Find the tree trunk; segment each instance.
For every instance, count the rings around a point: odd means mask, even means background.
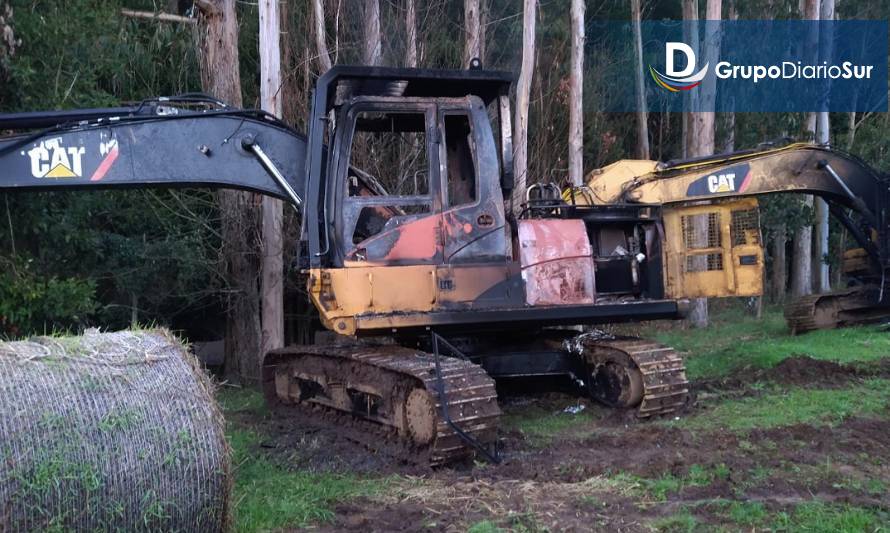
[[[283,205],[281,201],[265,195],[262,200],[262,317],[261,350],[263,354],[284,346],[284,308],[283,225]],[[260,0],[259,7],[260,88],[262,109],[280,118],[282,114],[281,87],[281,68],[280,23],[279,0]]]
[[[829,256],[829,208],[827,202],[820,197],[814,198],[815,224],[815,242],[814,259],[816,263],[814,270],[814,277],[813,284],[816,292],[822,293],[830,291]]]
[[[848,233],[846,227],[842,226],[840,235],[838,240],[837,259],[838,268],[836,268],[833,277],[834,284],[839,287],[842,281],[844,258],[846,249]],[[846,151],[851,153],[855,142],[856,124],[856,111],[848,112],[848,131],[846,143]]]
[[[794,236],[793,245],[792,269],[791,278],[791,291],[793,296],[797,297],[812,294],[812,226],[805,226],[798,229]],[[813,196],[809,195],[805,195],[802,201],[806,208],[812,208],[813,204]]]
[[[480,44],[479,57],[484,67],[488,64],[486,62],[487,46],[486,38],[488,21],[490,9],[490,0],[480,0]]]
[[[417,42],[417,35],[416,12],[415,0],[407,0],[406,11],[406,21],[405,19],[407,37],[406,50],[406,66],[410,68],[416,68],[418,65]]]
[[[821,198],[815,198],[815,215],[816,219],[815,230],[815,255],[816,263],[814,285],[818,292],[830,292],[830,283],[828,257],[829,259],[829,210],[827,202]],[[829,114],[827,110],[827,100],[824,104],[824,110],[818,113],[816,133],[817,143],[828,146],[830,142],[830,129]],[[829,61],[832,54],[832,35],[822,34],[820,31],[820,55],[823,61]],[[834,20],[834,0],[821,0],[820,20]]]
[[[482,50],[480,0],[464,0],[464,30],[465,38],[464,42],[463,67],[465,68],[469,67],[471,59],[477,58],[481,61]]]
[[[812,294],[812,226],[805,226],[800,228],[794,234],[792,250],[791,294],[796,297]],[[819,0],[803,0],[803,14],[805,19],[812,20],[817,20],[819,16]],[[805,136],[811,140],[815,140],[817,118],[815,113],[808,113],[806,117]],[[818,33],[813,30],[808,38],[809,42],[806,48],[812,52],[818,51]],[[803,200],[804,206],[811,208],[815,202],[812,195],[804,195]]]
[[[735,112],[726,112],[724,115],[724,119],[725,137],[722,149],[723,153],[730,153],[735,151]]]
[[[320,70],[323,74],[333,66],[326,42],[325,17],[323,2],[325,0],[312,0],[313,20],[314,22],[313,31],[315,43],[315,50]]]
[[[689,113],[688,121],[689,133],[689,157],[695,157],[712,155],[714,151],[715,119],[715,97],[716,89],[714,77],[707,77],[701,86],[699,107],[702,111]],[[715,65],[719,52],[719,34],[717,27],[713,24],[706,24],[703,46],[705,61]],[[704,327],[708,325],[708,307],[706,298],[698,298],[693,300],[689,318],[690,322],[697,327]],[[722,0],[708,0],[706,7],[706,20],[719,20],[721,16]],[[697,15],[697,5],[686,5],[698,3],[694,0],[684,0],[684,14],[691,16]],[[699,239],[703,242],[707,242],[707,221],[700,226],[696,226],[695,230]]]
[[[569,178],[573,186],[581,186],[583,182],[583,68],[585,33],[584,0],[572,0],[571,7],[571,25],[572,31],[569,112]]]
[[[222,219],[222,245],[229,286],[225,351],[225,372],[228,380],[255,383],[259,378],[261,347],[259,276],[259,261],[256,249],[258,228],[257,207],[257,194],[222,189],[217,195]],[[238,27],[234,0],[215,0],[201,3],[201,74],[203,90],[209,94],[223,100],[236,107],[242,107],[238,53]]]
[[[783,303],[785,295],[787,282],[786,244],[787,242],[786,225],[780,224],[775,229],[775,233],[773,243],[773,261],[772,284],[772,299],[774,303]]]
[[[689,44],[699,57],[700,55],[699,38],[697,28],[694,22],[698,20],[699,6],[698,0],[683,0],[682,7],[683,20],[685,21],[684,28],[684,42]],[[696,131],[695,120],[695,116],[690,113],[683,113],[682,120],[682,156],[685,158],[694,157],[692,150],[694,132]],[[689,110],[697,108],[697,99],[698,91],[685,91],[683,97],[685,108]]]
[[[523,0],[524,4],[523,15],[523,31],[522,60],[519,78],[516,91],[516,103],[514,125],[514,157],[513,161],[515,181],[513,196],[513,208],[517,213],[520,209],[520,205],[524,200],[527,184],[528,122],[529,104],[535,58],[536,16],[536,10],[537,0]]]
[[[730,153],[735,151],[735,112],[723,112],[725,137],[722,146],[722,153]],[[728,19],[734,21],[738,20],[738,11],[736,7],[735,0],[730,0],[728,7]]]
[[[380,31],[380,11],[379,0],[365,0],[363,32],[363,61],[365,65],[376,66],[381,64],[382,47]]]
[[[643,62],[641,28],[641,0],[631,0],[634,45],[635,49],[636,73],[635,85],[636,119],[636,135],[637,139],[635,157],[642,160],[650,159],[650,151],[648,125],[648,118],[646,98],[646,88],[643,74],[644,70]]]

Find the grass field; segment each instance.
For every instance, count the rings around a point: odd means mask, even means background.
[[[687,414],[668,420],[640,422],[570,395],[531,393],[505,399],[502,427],[505,463],[497,466],[482,464],[422,471],[379,458],[359,447],[346,451],[333,445],[318,428],[291,428],[286,440],[276,434],[281,430],[254,391],[225,388],[220,393],[236,464],[234,515],[237,531],[264,531],[310,527],[317,530],[498,531],[624,530],[629,531],[887,531],[890,519],[890,379],[890,336],[877,325],[789,337],[779,311],[769,309],[761,321],[748,316],[741,309],[729,308],[713,312],[713,326],[704,330],[667,329],[659,325],[646,326],[644,333],[685,353],[692,382],[706,384]],[[857,371],[785,381],[782,361],[802,357],[854,366]],[[566,414],[563,408],[581,403],[587,408],[576,415]],[[370,467],[358,458],[365,454],[373,455]]]
[[[711,327],[701,330],[644,328],[641,334],[668,345],[683,353],[686,357],[688,378],[693,379],[719,378],[743,368],[769,368],[792,356],[806,356],[816,359],[847,363],[871,362],[890,355],[890,335],[875,326],[865,326],[834,330],[817,331],[798,336],[790,336],[780,310],[775,308],[768,309],[760,320],[756,319],[737,306],[733,306],[712,312]]]

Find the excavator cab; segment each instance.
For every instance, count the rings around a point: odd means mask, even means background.
[[[455,71],[353,67],[336,67],[317,80],[308,144],[305,228],[310,251],[309,293],[327,328],[344,335],[373,335],[428,336],[431,328],[458,332],[470,327],[499,331],[617,320],[673,318],[681,314],[680,303],[663,298],[660,247],[655,238],[657,222],[646,207],[571,209],[561,206],[516,209],[520,214],[510,215],[513,181],[509,91],[512,74],[478,69]]]
[[[522,303],[521,281],[512,259],[512,246],[504,199],[512,187],[512,150],[508,93],[512,77],[507,73],[480,70],[448,71],[336,67],[319,80],[313,106],[317,127],[310,132],[309,163],[325,168],[323,181],[314,181],[310,170],[309,204],[325,206],[318,214],[310,208],[306,218],[311,257],[310,295],[322,311],[322,321],[335,332],[351,334],[361,329],[361,321],[384,319],[392,326],[404,323],[405,314],[517,305]],[[324,138],[331,150],[320,149]]]
[[[310,127],[307,168],[309,201],[317,208],[307,210],[307,236],[311,252],[310,268],[360,268],[374,265],[399,266],[502,261],[509,250],[504,234],[491,230],[505,227],[502,187],[512,187],[512,153],[508,97],[512,74],[481,70],[454,71],[337,66],[328,71],[316,83]],[[448,232],[444,221],[454,222],[456,217],[465,222],[462,234]]]
[[[499,166],[496,158],[487,156],[496,154],[491,127],[483,102],[475,96],[429,100],[360,97],[340,112],[341,129],[337,141],[342,144],[334,175],[339,212],[337,222],[338,261],[346,267],[358,268],[369,265],[400,265],[504,262],[509,249],[506,238],[503,199],[498,180]]]

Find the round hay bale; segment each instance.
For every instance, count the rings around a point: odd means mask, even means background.
[[[230,454],[224,433],[224,421],[214,399],[212,385],[187,348],[166,330],[103,333],[91,330],[77,337],[42,337],[0,345],[0,531],[76,530],[81,531],[216,531],[228,529],[231,482]]]

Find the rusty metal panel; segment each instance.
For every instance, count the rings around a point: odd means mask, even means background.
[[[547,305],[590,304],[595,302],[595,288],[594,265],[592,250],[583,220],[551,220],[524,220],[519,222],[519,248],[522,277],[526,285],[526,303],[530,305]]]

